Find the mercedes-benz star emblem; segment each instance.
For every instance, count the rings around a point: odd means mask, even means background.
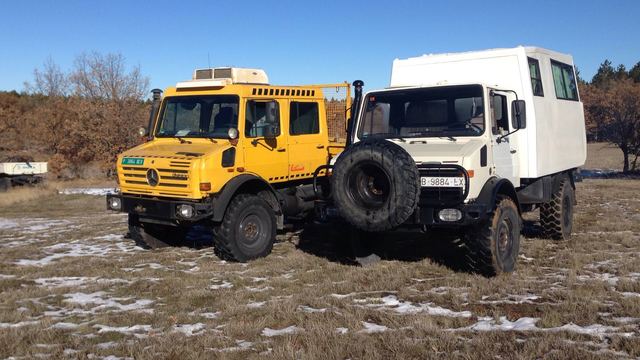
[[[147,172],[146,177],[147,181],[150,186],[154,186],[158,185],[159,180],[159,176],[158,172],[154,169],[149,169]]]

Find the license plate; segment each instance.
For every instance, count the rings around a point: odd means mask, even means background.
[[[421,177],[421,187],[460,187],[465,188],[465,177]]]
[[[122,159],[122,165],[143,165],[144,163],[144,158],[128,158],[126,157]]]

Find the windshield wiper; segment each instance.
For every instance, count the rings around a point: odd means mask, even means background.
[[[366,136],[367,140],[369,138],[375,138],[392,139],[396,139],[401,142],[406,142],[406,140],[401,136],[397,134],[393,133],[375,133],[377,134],[373,134]]]
[[[451,136],[447,135],[443,136],[439,136],[439,138],[445,138],[453,142],[456,142],[457,140],[457,139]]]
[[[169,136],[176,139],[180,141],[181,144],[190,144],[193,142],[184,139],[180,137],[176,136]]]

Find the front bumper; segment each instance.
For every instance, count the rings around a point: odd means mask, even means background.
[[[436,228],[449,228],[464,227],[474,225],[486,221],[488,212],[488,206],[484,204],[474,203],[468,204],[460,204],[452,206],[433,207],[431,206],[419,206],[414,213],[404,224],[409,226],[414,225],[424,225]],[[329,221],[342,219],[337,209],[330,202],[324,201],[315,201],[315,208],[316,217],[321,221]],[[438,212],[444,208],[453,209],[457,209],[461,211],[462,215],[461,219],[457,221],[443,221],[438,218]]]
[[[106,199],[107,209],[109,210],[128,213],[137,215],[141,218],[175,222],[180,221],[187,221],[194,222],[213,216],[213,201],[209,198],[201,201],[173,200],[154,198],[149,198],[119,194],[107,194]],[[194,209],[193,216],[189,218],[185,218],[179,215],[177,209],[179,205],[191,205]],[[120,208],[112,208],[112,198],[120,199]]]

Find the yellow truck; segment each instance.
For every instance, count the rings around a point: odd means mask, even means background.
[[[225,260],[246,261],[270,254],[277,229],[283,229],[287,216],[303,216],[313,210],[313,202],[317,197],[318,187],[314,185],[314,174],[322,176],[332,158],[344,148],[346,123],[352,103],[349,83],[301,86],[270,86],[266,73],[259,69],[227,68],[195,69],[192,79],[166,89],[162,98],[160,90],[156,90],[148,128],[140,130],[147,141],[119,155],[117,161],[118,194],[107,195],[107,209],[129,214],[129,234],[141,247],[152,248],[181,243],[191,226],[204,225],[212,230],[215,253]]]

